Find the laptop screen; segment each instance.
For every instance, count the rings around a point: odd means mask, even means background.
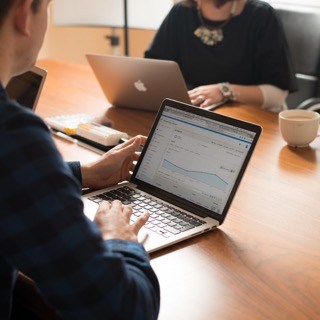
[[[257,126],[252,125],[256,131],[250,131],[243,122],[228,118],[220,115],[214,116],[206,111],[195,113],[195,108],[183,110],[167,104],[162,111],[155,128],[153,128],[149,143],[144,154],[141,163],[136,171],[135,178],[141,181],[173,195],[178,198],[182,199],[220,215],[224,213],[229,200],[243,173],[248,155],[258,137]],[[235,125],[239,122],[239,126]]]
[[[24,73],[20,75],[16,76],[11,79],[6,87],[6,90],[10,98],[17,101],[19,104],[32,110],[34,110],[36,106],[46,75],[46,71],[37,67],[33,67],[31,70]]]

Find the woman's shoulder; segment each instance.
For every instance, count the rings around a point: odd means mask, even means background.
[[[265,24],[276,24],[277,19],[277,15],[274,8],[268,3],[264,1],[258,0],[247,0],[246,6],[243,12],[241,19],[244,19],[251,22],[250,24],[263,26]]]
[[[173,6],[167,16],[166,21],[170,21],[176,25],[182,25],[186,23],[189,23],[194,20],[197,15],[197,11],[195,7],[191,6],[185,5],[183,1],[175,4]]]
[[[270,4],[264,1],[260,0],[247,0],[245,11],[252,14],[267,15],[273,14],[275,10]]]
[[[171,10],[171,13],[177,15],[183,15],[187,14],[191,12],[195,12],[196,11],[196,7],[191,5],[187,5],[184,1],[181,1],[174,4]]]

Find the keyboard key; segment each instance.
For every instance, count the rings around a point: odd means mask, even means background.
[[[160,229],[159,229],[155,232],[158,234],[167,238],[171,235],[170,234],[164,230]]]
[[[167,226],[163,229],[173,234],[179,234],[180,232],[180,231],[172,227],[168,226]]]
[[[189,226],[185,226],[180,229],[181,232],[183,232],[191,229],[195,227],[190,225]]]
[[[136,221],[139,217],[147,211],[149,211],[150,215],[149,219],[144,227],[165,237],[183,232],[205,223],[205,222],[190,215],[182,211],[169,206],[170,205],[165,205],[159,201],[152,199],[152,196],[144,195],[142,193],[128,187],[122,187],[117,189],[94,196],[89,198],[90,200],[98,203],[103,200],[112,201],[117,199],[126,204],[132,205],[133,209],[133,214],[131,218],[132,222]]]

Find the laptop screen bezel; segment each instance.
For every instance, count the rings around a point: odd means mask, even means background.
[[[23,106],[33,111],[35,111],[41,92],[47,75],[47,71],[37,66],[33,66],[30,70],[23,73],[12,78],[9,82],[6,88],[8,92],[10,99],[15,100]],[[10,90],[10,86],[14,92],[15,86],[16,81],[23,81],[26,85],[26,89],[29,85],[31,89],[36,91],[36,93],[33,100],[32,105],[26,105],[20,100],[18,95]],[[36,84],[36,86],[33,85]]]
[[[134,171],[130,180],[133,184],[137,185],[138,189],[145,191],[156,197],[173,204],[183,209],[201,216],[204,217],[209,217],[217,220],[221,226],[226,216],[236,192],[244,174],[262,131],[261,126],[212,112],[180,102],[169,99],[165,99],[161,105],[148,136],[148,138],[143,149]],[[137,178],[136,176],[151,140],[151,139],[160,119],[164,109],[167,106],[172,107],[183,111],[188,112],[229,125],[239,127],[239,128],[253,132],[255,135],[235,182],[224,208],[220,214],[195,204],[185,199],[172,194]]]

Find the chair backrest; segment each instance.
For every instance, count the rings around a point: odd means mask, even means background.
[[[283,25],[287,39],[298,81],[298,85],[299,91],[288,95],[287,103],[289,108],[294,108],[307,99],[312,97],[319,96],[320,92],[319,84],[320,74],[320,8],[298,5],[274,5],[277,12]]]

